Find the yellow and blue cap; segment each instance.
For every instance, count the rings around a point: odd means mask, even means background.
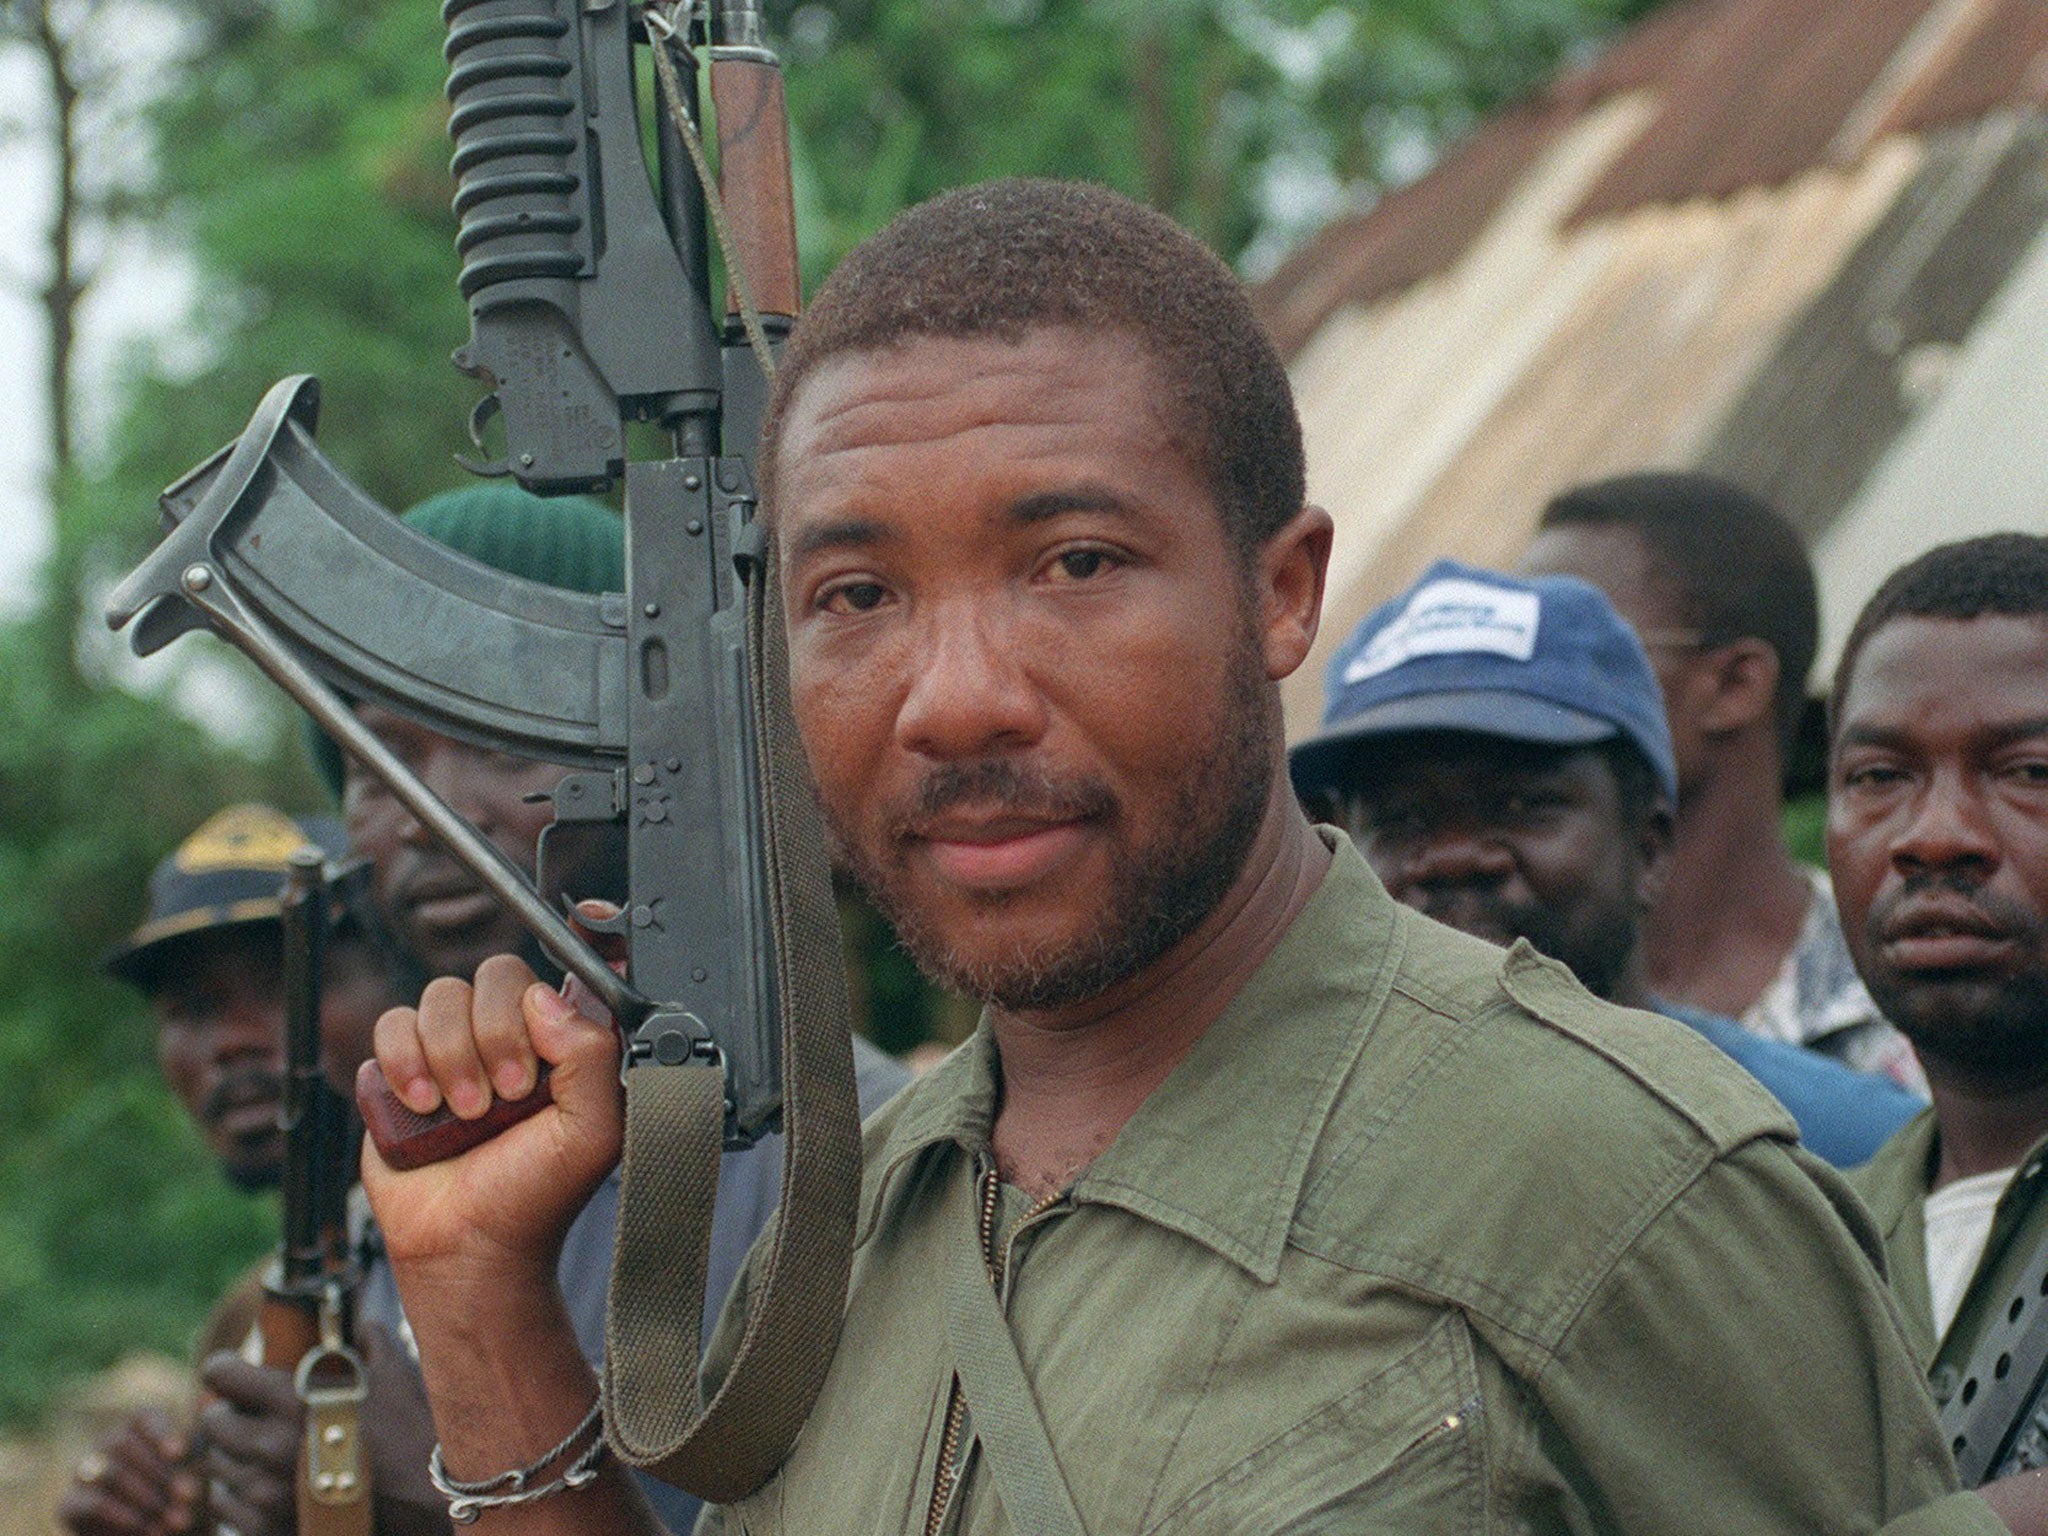
[[[308,844],[321,850],[330,869],[347,857],[347,839],[339,821],[324,817],[293,818],[269,806],[254,803],[229,806],[210,817],[157,866],[150,879],[148,910],[142,923],[107,956],[103,966],[115,977],[147,990],[149,979],[169,943],[204,931],[279,919],[291,855]]]

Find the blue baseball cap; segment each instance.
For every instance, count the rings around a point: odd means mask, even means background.
[[[1677,800],[1675,759],[1658,682],[1639,639],[1598,589],[1575,577],[1520,579],[1446,560],[1433,564],[1411,588],[1364,619],[1327,665],[1322,728],[1290,750],[1290,771],[1298,794],[1338,788],[1354,744],[1377,736],[1443,729],[1559,746],[1587,745],[1622,736],[1641,751],[1668,797]]]

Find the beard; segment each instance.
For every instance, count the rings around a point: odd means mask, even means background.
[[[245,1192],[258,1192],[277,1187],[282,1179],[283,1133],[274,1124],[229,1138],[224,1154],[217,1144],[222,1173],[233,1186]],[[283,1077],[269,1068],[251,1064],[229,1070],[207,1093],[198,1110],[198,1119],[210,1136],[221,1133],[220,1121],[241,1104],[262,1103],[281,1106],[286,1092]]]
[[[1276,734],[1261,661],[1248,642],[1232,661],[1213,749],[1196,755],[1196,768],[1181,782],[1157,834],[1135,846],[1117,833],[1129,824],[1126,811],[1111,787],[1086,775],[1054,775],[1014,757],[938,765],[924,775],[906,803],[884,818],[878,848],[865,848],[830,807],[821,807],[835,860],[891,923],[902,946],[931,981],[1009,1013],[1055,1008],[1089,999],[1150,966],[1213,913],[1240,874],[1264,816],[1275,770]],[[1092,823],[1107,829],[1111,867],[1093,918],[1078,937],[985,952],[952,943],[914,899],[905,854],[918,826],[961,807]],[[1015,903],[1017,893],[995,892],[976,897],[978,907],[994,916]]]
[[[2032,912],[1965,877],[1937,872],[1921,876],[1873,903],[1864,923],[1865,956],[1859,956],[1859,970],[1879,1010],[1903,1033],[1921,1055],[1992,1082],[2037,1082],[2048,1072],[2048,967],[2039,962],[2048,951],[2048,932]],[[1931,973],[1902,973],[1886,963],[1882,946],[1888,925],[1899,905],[1935,885],[1962,896],[2019,943],[2034,962],[2004,973],[1967,970]]]

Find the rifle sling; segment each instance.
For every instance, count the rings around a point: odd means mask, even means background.
[[[608,1304],[603,1392],[607,1438],[620,1459],[712,1502],[730,1502],[760,1487],[783,1461],[816,1398],[835,1350],[844,1307],[860,1185],[859,1119],[851,1055],[851,1023],[838,920],[823,843],[792,717],[777,564],[771,542],[767,560],[750,565],[748,606],[750,689],[760,750],[766,878],[772,906],[784,1071],[783,1202],[750,1259],[748,1319],[729,1371],[708,1404],[697,1386],[702,1311],[724,1106],[723,1076],[711,1066],[636,1066],[626,1074],[627,1124],[615,1257]]]
[[[956,1373],[1001,1503],[1019,1536],[1086,1536],[1086,1530],[1061,1471],[1031,1385],[998,1296],[979,1254],[971,1250],[953,1279],[947,1309],[947,1335],[954,1351]]]

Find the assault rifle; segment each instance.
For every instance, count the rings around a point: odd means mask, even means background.
[[[526,923],[550,954],[607,1005],[625,1036],[627,1137],[604,1388],[607,1437],[621,1458],[714,1501],[741,1496],[773,1472],[807,1413],[838,1336],[858,1189],[857,1117],[835,910],[789,709],[773,542],[756,516],[752,468],[775,336],[795,317],[799,287],[780,76],[752,0],[445,0],[461,291],[469,302],[472,336],[455,361],[488,387],[470,425],[480,447],[492,416],[503,418],[504,456],[472,467],[550,494],[625,486],[626,592],[586,596],[507,576],[418,536],[350,483],[315,447],[318,384],[304,376],[275,385],[242,435],[163,493],[164,540],[112,594],[108,619],[145,655],[192,628],[209,627],[246,652]],[[569,765],[542,848],[574,823],[623,826],[630,896],[615,925],[630,958],[619,977],[501,853],[452,812],[358,721],[346,700],[368,699],[459,739]],[[701,1291],[719,1146],[744,1146],[779,1123],[785,1131],[784,1204],[734,1369],[711,1404],[694,1407]],[[446,1156],[475,1131],[445,1115],[422,1122],[380,1090],[368,1095],[365,1120],[392,1162]],[[697,125],[697,55],[708,56],[723,198],[712,189]],[[718,318],[710,301],[706,216],[720,223],[733,297]],[[647,55],[661,90],[648,163],[636,57]],[[665,445],[657,458],[629,463],[629,426],[641,423]],[[538,1096],[474,1122],[488,1133],[546,1102]]]
[[[347,1199],[354,1180],[354,1131],[349,1103],[328,1084],[323,1069],[321,1010],[323,961],[330,916],[327,863],[320,849],[308,846],[293,853],[281,910],[286,1021],[285,1078],[281,1117],[285,1140],[282,1242],[266,1281],[259,1327],[264,1364],[290,1372],[305,1413],[298,1479],[298,1529],[302,1536],[366,1536],[371,1527],[369,1468],[360,1425],[369,1379],[352,1340],[353,1302],[360,1279],[347,1236]]]
[[[1974,1353],[1951,1382],[1942,1383],[1941,1421],[1965,1488],[2048,1465],[2048,1245],[2033,1254],[2007,1296],[2005,1305],[1993,1315]]]

